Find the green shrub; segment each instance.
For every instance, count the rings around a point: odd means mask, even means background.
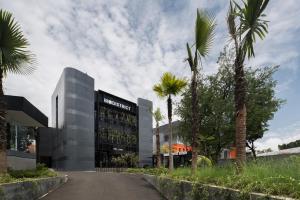
[[[36,169],[20,170],[8,170],[8,174],[13,178],[19,179],[20,178],[33,178],[48,177],[52,177],[57,176],[57,173],[48,169],[45,165],[41,164],[37,164]]]
[[[212,167],[212,161],[208,158],[204,156],[200,155],[197,157],[197,166],[200,167]]]
[[[164,168],[156,169],[158,168],[146,169],[130,169],[132,173],[142,173],[160,176],[167,176],[179,180],[188,180],[196,183],[209,184],[213,184],[232,188],[241,190],[243,193],[247,194],[250,192],[258,192],[273,195],[280,195],[300,199],[300,156],[292,156],[282,159],[266,159],[248,162],[241,174],[236,174],[236,166],[233,164],[229,164],[225,166],[199,167],[195,175],[191,175],[191,168],[178,168],[170,173]]]
[[[36,169],[24,170],[16,170],[8,169],[8,172],[5,174],[1,174],[0,177],[0,184],[2,183],[6,183],[22,181],[34,179],[39,178],[53,177],[57,176],[57,173],[53,171],[48,169],[45,165],[41,164],[37,164]]]
[[[121,156],[117,156],[112,158],[112,163],[117,167],[137,167],[138,160],[138,156],[136,154],[132,153],[127,153],[123,154]]]

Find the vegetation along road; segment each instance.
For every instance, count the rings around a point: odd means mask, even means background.
[[[140,177],[135,175],[125,174],[120,173],[88,172],[68,172],[69,179],[67,183],[56,190],[50,193],[41,200],[100,200],[98,199],[105,200],[142,200],[161,200],[162,198],[159,194],[153,187]]]

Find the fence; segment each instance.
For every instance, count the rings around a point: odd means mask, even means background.
[[[96,171],[99,172],[124,172],[128,169],[126,168],[96,168]]]

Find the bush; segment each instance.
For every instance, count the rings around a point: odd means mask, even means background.
[[[204,156],[199,155],[197,158],[197,166],[201,168],[202,167],[212,167],[212,161],[208,158]]]
[[[168,169],[166,168],[161,167],[159,168],[131,168],[127,169],[127,171],[125,172],[133,173],[148,174],[153,175],[157,175],[157,176],[161,175],[166,174],[168,173]]]
[[[8,170],[8,174],[13,178],[17,178],[15,179],[22,178],[33,178],[48,177],[52,177],[57,176],[57,173],[48,169],[45,165],[41,164],[37,164],[36,169],[20,170]]]
[[[138,158],[136,154],[132,153],[128,153],[124,154],[120,155],[122,156],[114,157],[113,156],[112,161],[116,167],[137,167],[138,165]]]

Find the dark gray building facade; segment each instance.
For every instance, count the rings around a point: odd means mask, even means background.
[[[139,107],[138,111],[139,121],[138,119],[139,135],[139,143],[138,141],[139,149],[139,165],[140,167],[147,166],[151,166],[152,164],[152,148],[153,144],[152,137],[152,113],[151,115],[152,107],[152,102],[148,100],[140,98],[138,98],[138,103]],[[151,155],[151,159],[149,159],[150,154]]]
[[[65,68],[52,95],[52,127],[56,128],[57,133],[54,138],[53,157],[53,167],[58,169],[79,170],[89,170],[94,169],[94,79],[83,73],[73,68]]]
[[[152,106],[152,102],[144,99],[138,99],[138,104],[126,100],[100,90],[95,91],[94,86],[94,79],[86,74],[73,68],[65,68],[52,95],[52,127],[46,130],[40,129],[40,148],[39,160],[54,168],[61,170],[93,170],[97,167],[113,167],[112,158],[120,155],[124,153],[135,153],[139,155],[139,166],[152,165],[152,116],[151,112]]]

